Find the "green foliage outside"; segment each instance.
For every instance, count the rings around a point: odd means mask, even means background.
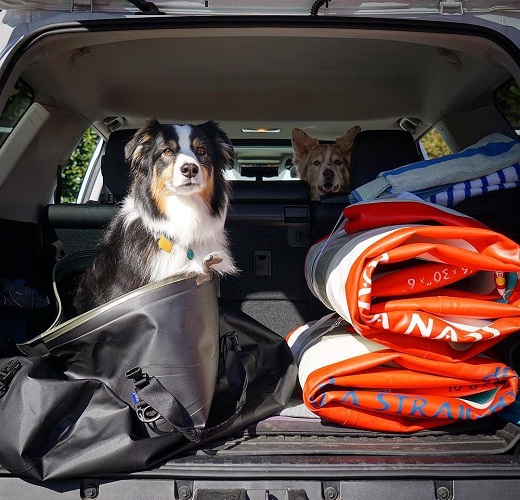
[[[14,126],[31,104],[34,97],[32,89],[22,80],[18,80],[13,89],[4,109],[1,114],[0,119],[3,122],[7,122]]]
[[[0,123],[9,130],[13,128],[31,105],[34,99],[34,95],[31,87],[30,87],[22,80],[18,80],[14,87],[8,100],[0,116]],[[0,132],[0,146],[5,142],[10,132],[6,131],[7,132]]]
[[[71,156],[65,167],[61,173],[61,203],[75,203],[87,168],[97,145],[100,139],[99,135],[92,129],[88,129],[84,135],[78,146]]]
[[[431,129],[428,133],[423,136],[420,141],[427,154],[429,159],[434,158],[438,158],[452,153],[436,129]]]
[[[520,88],[516,82],[503,87],[495,94],[495,103],[497,107],[503,114],[513,128],[518,129],[520,128]]]

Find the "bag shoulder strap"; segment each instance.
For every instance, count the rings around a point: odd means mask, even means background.
[[[126,372],[127,378],[134,379],[136,400],[136,412],[139,419],[145,423],[152,423],[162,417],[177,431],[184,435],[189,440],[196,443],[210,438],[230,426],[240,414],[246,401],[248,378],[244,368],[242,389],[233,414],[221,423],[206,429],[198,429],[194,427],[189,416],[174,395],[165,388],[156,377],[150,377],[138,367]]]

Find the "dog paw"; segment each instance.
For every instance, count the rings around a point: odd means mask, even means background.
[[[205,267],[209,268],[215,265],[222,263],[224,259],[223,255],[219,253],[212,253],[208,255],[207,255],[204,260]]]
[[[204,260],[204,265],[207,270],[211,269],[222,275],[227,274],[236,274],[238,271],[231,259],[226,253],[215,252],[208,255]]]

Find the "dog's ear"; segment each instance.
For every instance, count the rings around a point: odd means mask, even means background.
[[[133,169],[140,164],[144,154],[149,148],[148,148],[154,141],[160,128],[160,124],[156,118],[152,118],[142,128],[137,131],[125,147],[125,156],[131,167]]]
[[[344,134],[336,138],[336,142],[342,150],[349,152],[352,148],[354,139],[361,130],[360,126],[355,126],[350,129]]]
[[[294,128],[292,131],[292,144],[294,151],[298,154],[303,155],[308,153],[319,145],[319,140],[310,136],[300,128]]]
[[[235,150],[229,138],[216,122],[211,120],[202,124],[198,125],[212,142],[218,145],[219,150],[215,153],[218,155],[217,162],[218,160],[218,166],[223,169],[234,161],[235,157]]]

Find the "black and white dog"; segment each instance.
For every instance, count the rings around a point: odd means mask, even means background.
[[[131,187],[120,211],[110,224],[100,245],[94,263],[83,275],[73,304],[79,314],[144,285],[174,275],[197,275],[207,271],[207,261],[213,261],[212,269],[221,274],[235,273],[236,269],[229,252],[224,226],[230,193],[222,172],[234,156],[234,148],[226,135],[213,120],[200,125],[163,125],[153,118],[134,135],[126,147],[125,154],[131,166]]]

